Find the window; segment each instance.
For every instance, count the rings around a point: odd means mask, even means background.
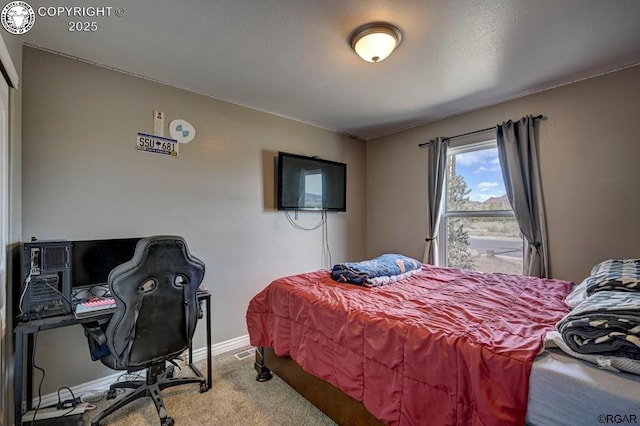
[[[507,198],[495,140],[448,149],[445,189],[439,235],[440,253],[439,263],[447,266],[486,272],[498,272],[521,274],[523,263],[523,240],[512,209]]]

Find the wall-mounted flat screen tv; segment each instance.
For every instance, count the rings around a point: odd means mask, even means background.
[[[309,210],[332,211],[346,211],[346,164],[317,158],[279,152],[278,157],[277,206],[278,210]]]

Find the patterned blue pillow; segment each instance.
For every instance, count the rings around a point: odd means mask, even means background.
[[[615,291],[640,292],[640,259],[609,259],[598,264],[593,267],[591,274],[587,279],[587,296],[600,291]]]

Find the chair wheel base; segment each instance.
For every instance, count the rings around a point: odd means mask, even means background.
[[[208,392],[209,388],[206,383],[201,383],[200,386],[200,393]]]
[[[161,421],[161,426],[173,426],[175,422],[175,420],[171,417],[167,417]]]

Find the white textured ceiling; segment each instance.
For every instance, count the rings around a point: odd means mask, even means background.
[[[36,17],[35,27],[25,35],[26,43],[207,95],[365,139],[369,139],[554,86],[640,63],[640,0],[217,0],[188,0],[184,1],[132,0],[71,1],[59,0],[52,6],[113,6],[111,17]],[[386,60],[376,64],[364,62],[349,48],[349,34],[364,22],[390,21],[403,31],[403,44]],[[68,31],[70,21],[97,21],[97,31],[82,33]],[[53,4],[49,1],[28,1],[34,9]],[[124,8],[124,17],[115,16],[115,9]]]

